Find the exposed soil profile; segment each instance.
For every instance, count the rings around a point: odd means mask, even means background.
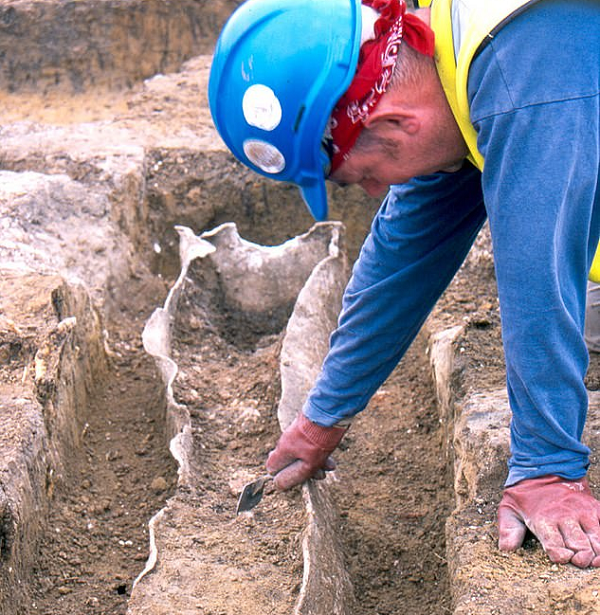
[[[299,489],[283,494],[268,487],[262,502],[252,514],[234,516],[240,486],[263,472],[264,459],[280,433],[275,410],[279,393],[278,357],[281,335],[274,332],[261,337],[236,324],[235,315],[229,318],[229,342],[198,320],[198,304],[183,306],[176,327],[176,357],[180,364],[180,378],[176,391],[177,399],[193,411],[195,489],[172,500],[172,507],[185,506],[192,510],[190,547],[202,555],[210,569],[211,586],[198,593],[197,612],[251,614],[251,597],[238,605],[231,605],[231,591],[243,596],[244,577],[235,570],[241,567],[265,578],[265,590],[273,595],[272,613],[290,613],[299,588],[296,581],[302,576],[301,535],[305,513]],[[42,540],[30,613],[106,615],[125,615],[133,579],[142,571],[148,554],[148,521],[175,491],[175,464],[168,454],[164,430],[164,396],[153,364],[142,352],[139,336],[143,320],[128,310],[120,322],[109,324],[109,341],[114,350],[107,382],[98,383],[81,452],[74,451],[64,482],[56,487],[47,536]],[[438,420],[423,347],[416,347],[373,400],[370,407],[356,422],[337,456],[339,465],[334,492],[341,516],[341,530],[349,569],[357,598],[356,614],[405,612],[417,615],[443,613],[449,601],[444,554],[444,519],[452,502],[441,452]],[[150,283],[151,292],[136,299],[143,316],[157,288]],[[253,562],[241,562],[239,544],[251,542]],[[176,526],[160,540],[186,540]]]
[[[164,425],[164,391],[153,361],[143,352],[139,331],[143,323],[144,305],[140,304],[135,309],[122,312],[123,320],[109,327],[111,355],[106,379],[97,382],[87,414],[89,418],[82,432],[83,450],[70,450],[70,457],[65,460],[66,474],[56,483],[46,534],[39,546],[39,559],[34,571],[30,613],[53,615],[76,613],[84,615],[124,614],[134,578],[143,568],[148,555],[148,521],[163,505],[176,486],[176,464],[169,454]],[[155,293],[162,285],[149,282]]]
[[[422,339],[419,338],[384,385],[378,391],[367,408],[354,422],[336,458],[338,464],[335,496],[341,515],[341,534],[357,600],[356,615],[393,615],[401,613],[420,615],[441,615],[452,612],[445,552],[445,522],[453,506],[450,474],[442,449],[440,424]]]
[[[3,198],[3,251],[22,240],[26,255],[52,223],[61,231],[48,247],[86,281],[104,319],[108,368],[90,386],[80,448],[68,451],[63,475],[48,477],[49,514],[38,525],[48,527],[37,548],[32,584],[8,588],[23,595],[24,610],[15,613],[4,605],[5,575],[0,580],[1,615],[125,615],[134,611],[137,591],[154,572],[132,587],[151,555],[150,526],[161,516],[156,572],[168,570],[171,578],[137,615],[291,615],[301,589],[303,532],[307,514],[301,489],[279,494],[270,485],[253,513],[234,515],[241,485],[265,473],[264,460],[280,434],[276,408],[281,394],[279,359],[288,307],[266,318],[249,318],[219,305],[209,317],[202,313],[208,293],[217,292],[218,279],[207,278],[204,292],[183,303],[174,326],[174,352],[180,371],[174,390],[175,400],[191,412],[192,481],[178,487],[177,464],[170,453],[164,384],[152,359],[143,351],[141,337],[147,318],[164,300],[179,268],[175,225],[186,224],[197,234],[233,219],[246,239],[272,245],[304,232],[312,223],[294,187],[264,181],[237,164],[215,134],[206,105],[211,40],[238,0],[215,0],[201,26],[212,31],[197,53],[173,72],[157,73],[144,81],[133,77],[118,91],[100,83],[77,93],[54,85],[48,92],[0,91],[2,169],[23,178]],[[461,328],[450,393],[461,400],[469,393],[503,392],[478,413],[498,420],[487,433],[497,436],[498,449],[456,451],[458,414],[440,419],[424,336],[418,339],[363,413],[357,417],[335,457],[339,467],[327,482],[339,513],[337,529],[356,600],[352,615],[520,615],[526,613],[596,615],[600,572],[552,565],[534,538],[512,555],[498,552],[495,513],[505,475],[508,438],[501,439],[507,409],[500,319],[489,236],[485,228],[465,265],[434,310],[436,331]],[[346,225],[348,254],[354,259],[378,204],[355,188],[330,187],[331,212]],[[3,392],[22,385],[34,347],[25,347],[17,326],[0,312],[0,371],[6,369]],[[34,4],[85,11],[85,7],[116,9],[122,0],[74,2],[23,0],[7,6],[7,14]],[[599,493],[600,412],[590,414],[586,436],[594,447],[590,477],[593,491]],[[27,194],[34,215],[30,226],[16,224],[12,205]],[[0,572],[5,573],[10,542],[2,508],[0,515]],[[589,391],[600,390],[600,355],[593,353],[586,381]],[[109,264],[131,259],[104,289],[94,285]],[[151,5],[181,10],[183,3],[158,0]],[[25,41],[19,20],[3,24]],[[8,50],[26,61],[29,50],[25,44]],[[204,9],[201,0],[185,0],[195,14]],[[145,0],[121,3],[145,12]],[[189,570],[195,573],[195,586],[184,588]],[[159,43],[143,36],[139,38],[160,51]],[[73,29],[62,23],[68,42]],[[15,414],[14,406],[6,404],[3,412]],[[466,486],[465,464],[473,482]],[[48,269],[61,260],[47,259]],[[30,306],[22,305],[23,322]]]

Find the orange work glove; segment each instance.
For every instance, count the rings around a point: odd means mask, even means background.
[[[335,464],[329,456],[334,449],[338,446],[347,429],[340,427],[323,427],[312,422],[300,412],[291,424],[282,434],[275,449],[269,454],[266,465],[268,473],[275,475],[274,484],[278,489],[285,490],[302,483],[311,477],[320,478],[324,476],[323,472],[335,469]]]
[[[569,562],[581,568],[600,567],[600,503],[592,494],[586,479],[570,480],[554,475],[549,475],[541,477],[523,480],[505,490],[498,510],[499,548],[504,551],[514,551],[522,545],[527,528],[536,536],[552,562],[564,564]]]

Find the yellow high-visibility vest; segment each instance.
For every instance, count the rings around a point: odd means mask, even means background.
[[[477,148],[477,134],[471,122],[468,100],[467,84],[470,65],[479,48],[489,38],[493,37],[495,29],[499,27],[507,20],[538,0],[418,0],[419,7],[431,7],[431,26],[435,33],[435,59],[438,72],[447,99],[469,151],[468,159],[482,172],[485,160]],[[596,251],[589,274],[589,280],[600,283],[600,244]]]

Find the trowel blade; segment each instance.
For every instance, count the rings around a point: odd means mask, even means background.
[[[261,501],[266,483],[273,478],[271,475],[266,475],[245,485],[239,497],[236,510],[236,514],[248,511],[252,509]]]

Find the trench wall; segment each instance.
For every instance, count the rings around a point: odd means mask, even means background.
[[[582,570],[570,565],[552,565],[536,540],[529,538],[516,553],[499,552],[496,513],[507,474],[507,462],[510,455],[510,423],[511,415],[505,383],[505,370],[500,333],[499,308],[495,288],[489,235],[486,227],[449,290],[452,297],[468,307],[463,318],[448,319],[447,306],[443,299],[428,321],[429,352],[444,437],[444,449],[452,468],[456,507],[448,520],[446,530],[447,541],[446,556],[448,561],[455,615],[521,615],[525,613],[558,613],[568,615],[597,613],[600,590],[600,571],[593,569]],[[600,450],[600,399],[597,391],[589,391],[589,410],[583,441],[594,451]],[[588,477],[593,491],[597,494],[600,483],[595,452]],[[460,289],[466,279],[471,295],[465,296]]]
[[[80,93],[92,87],[118,89],[129,87],[147,77],[176,70],[183,61],[195,55],[210,52],[215,36],[230,11],[239,3],[234,0],[218,0],[208,3],[201,0],[96,0],[43,2],[34,0],[9,0],[0,7],[0,89],[10,92],[30,92],[38,94],[58,89],[64,92]]]
[[[1,354],[0,435],[2,454],[0,465],[0,614],[28,613],[31,603],[28,589],[36,556],[37,539],[45,529],[44,519],[56,484],[62,480],[70,450],[81,444],[81,434],[85,424],[87,399],[93,382],[106,368],[103,339],[98,317],[85,287],[67,283],[59,276],[4,269],[1,276],[0,309]]]

